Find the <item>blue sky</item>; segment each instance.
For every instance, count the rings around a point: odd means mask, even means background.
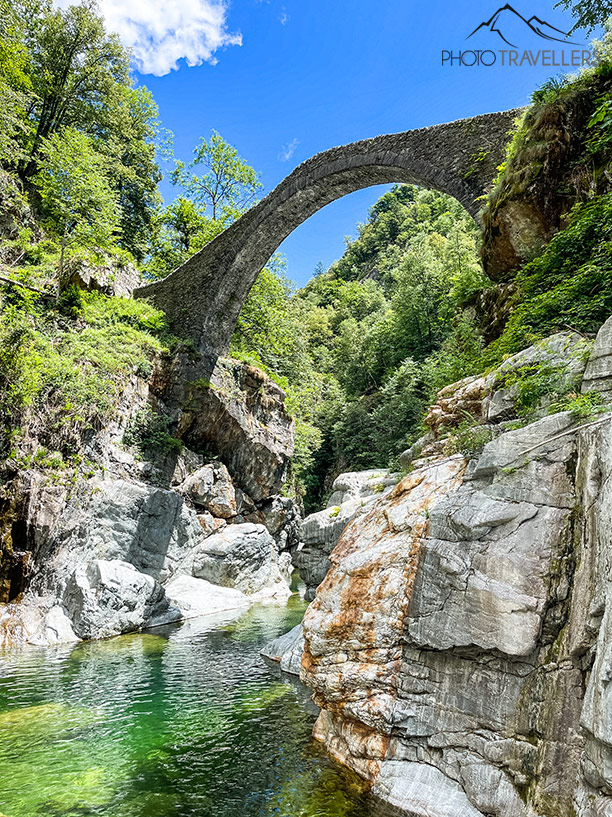
[[[174,132],[176,156],[188,161],[198,138],[216,128],[260,174],[267,193],[291,170],[314,153],[338,145],[384,133],[400,131],[526,104],[533,89],[561,69],[539,66],[448,67],[441,64],[441,49],[508,48],[495,34],[485,30],[466,42],[466,35],[494,13],[501,3],[452,0],[387,0],[386,4],[356,0],[331,3],[321,0],[235,0],[224,12],[224,42],[232,43],[212,50],[211,62],[190,67],[179,59],[179,68],[161,76],[138,74],[138,80],[151,89],[160,108],[162,124]],[[343,253],[344,235],[355,235],[356,225],[385,188],[377,187],[355,193],[324,208],[295,231],[280,248],[288,260],[288,275],[301,285],[307,281],[318,261],[328,265]],[[512,5],[527,18],[535,14],[565,31],[572,27],[572,17],[539,0],[518,0]],[[536,38],[520,43],[520,49],[562,47]],[[167,181],[161,186],[168,201],[177,191]],[[575,36],[574,40],[585,43],[585,37]]]

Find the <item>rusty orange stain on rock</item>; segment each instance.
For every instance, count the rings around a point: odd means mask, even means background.
[[[407,476],[388,494],[346,528],[331,556],[332,565],[304,619],[305,650],[302,659],[302,678],[314,691],[314,698],[321,710],[314,737],[324,742],[333,756],[370,780],[374,780],[390,746],[388,737],[355,719],[355,706],[391,732],[392,724],[383,725],[391,715],[389,700],[396,697],[401,666],[404,622],[412,596],[421,558],[422,546],[429,529],[428,510],[461,484],[467,463],[463,457],[452,457],[431,463]],[[316,656],[311,651],[312,639],[316,640]],[[346,703],[354,704],[350,714],[346,711]]]

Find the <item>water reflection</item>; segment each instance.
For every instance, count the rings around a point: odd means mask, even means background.
[[[297,594],[285,605],[263,605],[212,619],[201,619],[140,634],[66,648],[28,649],[0,656],[0,812],[7,817],[83,817],[94,815],[109,817],[251,817],[278,815],[289,817],[371,817],[377,813],[358,778],[332,764],[310,737],[315,715],[308,691],[259,658],[260,646],[299,623],[305,606]]]

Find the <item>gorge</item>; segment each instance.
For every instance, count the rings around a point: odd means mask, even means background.
[[[126,109],[110,139],[96,132],[98,102],[47,137],[40,155],[15,131],[19,159],[0,156],[0,475],[0,817],[265,817],[612,817],[612,586],[612,35],[607,34],[585,71],[536,90],[530,106],[359,141],[317,153],[248,210],[228,196],[211,218],[192,192],[199,178],[177,160],[175,174],[193,194],[146,215],[132,166],[106,163],[104,148],[120,142]],[[325,205],[361,188],[395,182],[373,207],[340,258],[296,291],[271,258],[285,237]],[[200,147],[213,173],[216,150],[254,196],[257,175],[218,134]],[[144,99],[116,66],[106,79],[109,111],[117,98]],[[80,173],[71,198],[86,197],[65,218],[54,182],[70,177],[76,163]],[[154,155],[151,136],[141,138],[143,154]],[[36,173],[20,155],[29,147]]]

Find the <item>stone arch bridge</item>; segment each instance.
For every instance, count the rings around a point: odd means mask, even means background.
[[[226,354],[243,303],[259,273],[285,238],[303,222],[321,208],[344,195],[369,186],[385,183],[412,183],[453,195],[475,219],[480,207],[479,199],[490,184],[503,157],[508,134],[520,110],[511,110],[395,134],[379,136],[322,152],[301,164],[260,202],[195,255],[164,279],[136,289],[135,297],[148,297],[154,305],[166,312],[176,332],[191,337],[213,367],[218,356]]]

